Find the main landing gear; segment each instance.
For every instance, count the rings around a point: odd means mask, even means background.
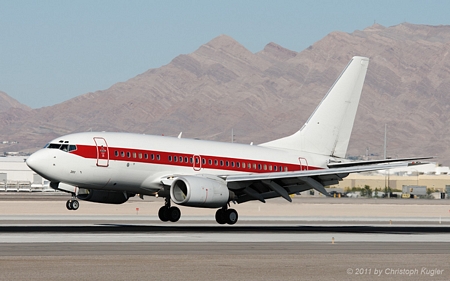
[[[80,204],[79,204],[78,200],[74,199],[71,199],[66,202],[66,208],[69,210],[76,210],[78,209]]]
[[[227,206],[224,206],[224,207],[216,211],[215,217],[218,224],[227,224],[231,225],[235,224],[238,220],[238,214],[236,210],[232,209],[227,209]]]
[[[160,208],[158,214],[160,220],[164,222],[170,221],[172,222],[176,222],[180,219],[181,215],[181,210],[177,207],[171,207],[170,198],[166,197],[165,200],[165,205]],[[231,225],[235,224],[238,220],[238,214],[236,210],[232,209],[228,209],[227,204],[219,210],[217,210],[215,216],[217,223],[222,224],[227,224]]]
[[[160,220],[164,222],[170,221],[172,222],[176,222],[180,219],[181,215],[181,210],[177,207],[171,207],[170,204],[170,198],[166,197],[165,200],[165,205],[159,209],[158,215]]]

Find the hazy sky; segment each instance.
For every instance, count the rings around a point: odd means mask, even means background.
[[[286,48],[296,51],[301,51],[333,31],[351,32],[364,29],[376,22],[387,27],[406,22],[417,24],[440,25],[450,25],[450,1],[413,1],[409,0],[339,1],[262,1],[227,0],[223,1],[132,1],[60,0],[44,1],[0,0],[0,90],[21,102],[34,108],[53,105],[85,93],[106,89],[118,82],[125,81],[151,68],[157,68],[168,63],[177,55],[191,53],[203,44],[222,34],[229,35],[253,52],[261,51],[267,43],[274,42]]]

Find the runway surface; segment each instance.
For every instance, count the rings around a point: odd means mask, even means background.
[[[78,212],[64,210],[64,199],[54,197],[50,200],[3,199],[0,194],[0,280],[375,280],[450,280],[450,219],[448,202],[376,201],[354,201],[294,200],[294,205],[277,200],[262,206],[253,203],[236,207],[240,214],[239,224],[231,226],[216,225],[213,217],[214,211],[209,210],[183,209],[183,216],[179,223],[163,223],[156,219],[156,212],[160,205],[159,201],[143,202],[135,201],[119,206],[106,206],[83,202]]]

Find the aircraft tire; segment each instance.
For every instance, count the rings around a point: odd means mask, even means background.
[[[226,223],[225,212],[223,209],[219,209],[216,211],[215,218],[217,223],[220,224],[224,224]]]
[[[181,215],[181,212],[179,208],[177,207],[170,207],[168,210],[167,215],[168,213],[168,219],[172,222],[176,222],[180,219]]]
[[[227,209],[225,213],[226,223],[230,225],[231,225],[235,224],[238,220],[238,214],[236,210],[232,209]]]
[[[71,200],[68,200],[66,203],[66,208],[69,210],[73,210],[72,207]]]
[[[169,221],[168,210],[170,209],[165,206],[162,206],[159,210],[158,215],[159,219],[164,222],[165,222]]]
[[[76,210],[78,209],[80,205],[78,201],[76,200],[72,200],[70,206],[71,204],[71,210]]]

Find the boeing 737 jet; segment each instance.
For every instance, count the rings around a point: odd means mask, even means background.
[[[253,200],[264,202],[270,198],[281,197],[291,202],[291,194],[313,189],[328,195],[324,186],[335,184],[351,173],[386,169],[402,165],[408,165],[407,161],[422,159],[418,158],[356,162],[344,161],[369,61],[366,57],[353,57],[314,112],[300,130],[289,136],[258,145],[251,145],[138,134],[106,132],[89,132],[66,135],[50,141],[45,147],[31,155],[26,162],[31,169],[51,182],[51,188],[72,193],[72,199],[67,201],[66,208],[76,210],[79,206],[77,199],[100,203],[121,204],[136,195],[162,197],[165,201],[158,214],[161,220],[175,222],[180,219],[181,212],[173,203],[184,206],[217,209],[215,217],[219,224],[235,224],[238,219],[238,212],[230,207],[230,203],[242,203]]]

